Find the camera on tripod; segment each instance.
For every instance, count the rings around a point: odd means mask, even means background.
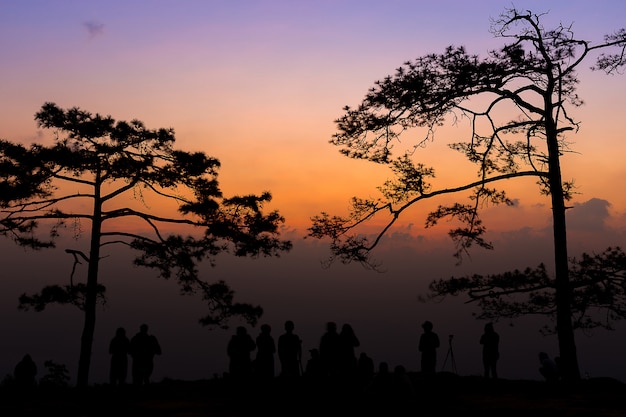
[[[452,372],[456,374],[457,372],[456,362],[454,357],[454,353],[452,347],[452,341],[455,335],[451,334],[450,334],[448,338],[449,344],[448,352],[447,353],[444,362],[443,361],[442,372],[445,368],[446,364],[449,358],[451,360]]]

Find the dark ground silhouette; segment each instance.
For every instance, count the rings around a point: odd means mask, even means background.
[[[321,390],[311,391],[305,378],[300,378],[296,384],[291,378],[288,386],[278,377],[274,378],[273,383],[265,383],[262,389],[251,384],[247,389],[231,384],[228,378],[194,381],[165,380],[146,386],[132,386],[114,387],[107,384],[81,388],[70,387],[45,389],[37,387],[27,392],[17,390],[13,387],[0,387],[0,415],[25,417],[61,415],[68,417],[124,416],[129,415],[140,417],[183,416],[256,416],[263,415],[286,416],[378,416],[407,415],[432,416],[446,415],[517,416],[613,416],[626,414],[626,386],[617,380],[600,378],[585,380],[572,384],[549,384],[543,381],[495,380],[478,377],[465,377],[443,372],[425,380],[421,373],[404,373],[404,383],[410,381],[413,391],[400,396],[398,391],[376,396],[363,392],[339,392],[332,384]]]

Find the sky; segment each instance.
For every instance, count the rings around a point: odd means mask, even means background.
[[[226,279],[242,301],[261,305],[265,312],[260,322],[271,324],[275,340],[281,334],[284,320],[293,319],[306,351],[317,346],[326,321],[352,324],[361,341],[360,349],[379,361],[419,369],[417,346],[423,320],[431,320],[444,342],[451,333],[458,373],[481,374],[479,339],[484,323],[472,317],[473,307],[456,298],[435,305],[417,301],[432,279],[468,273],[489,273],[550,262],[552,247],[549,203],[529,180],[509,185],[516,207],[486,209],[485,220],[494,251],[476,250],[462,265],[455,265],[446,225],[425,232],[423,212],[416,208],[394,228],[374,255],[383,265],[382,272],[367,271],[359,265],[321,265],[328,255],[328,242],[303,239],[311,217],[323,212],[346,214],[351,196],[370,196],[391,175],[387,168],[345,158],[329,143],[345,105],[356,106],[375,81],[393,73],[402,63],[428,53],[442,52],[447,45],[461,45],[482,56],[503,43],[489,33],[490,20],[509,7],[546,14],[544,26],[570,22],[577,37],[597,42],[626,23],[626,3],[615,1],[362,1],[147,1],[17,1],[0,0],[0,138],[27,144],[45,140],[33,116],[46,101],[67,108],[75,106],[121,120],[140,119],[150,128],[173,127],[179,149],[204,152],[221,160],[219,182],[225,195],[271,192],[274,198],[267,209],[277,209],[286,217],[284,236],[293,240],[295,249],[277,259],[234,259],[223,255],[215,267],[201,266],[209,279]],[[129,253],[114,253],[104,261],[100,274],[109,294],[109,302],[98,314],[90,381],[106,382],[108,369],[108,343],[120,325],[132,336],[145,321],[160,341],[164,352],[156,361],[154,378],[203,379],[227,370],[226,343],[234,330],[209,330],[196,323],[204,308],[198,299],[180,296],[174,283],[157,279],[152,272],[133,268]],[[567,223],[571,255],[626,245],[626,197],[623,190],[626,147],[621,119],[626,105],[626,78],[582,70],[579,94],[586,103],[573,112],[582,125],[578,133],[568,137],[574,151],[563,156],[563,177],[575,179],[576,189]],[[74,382],[82,319],[78,309],[55,307],[43,313],[16,311],[18,294],[67,280],[72,261],[60,249],[36,253],[24,251],[1,238],[0,323],[0,378],[9,373],[24,353],[30,352],[44,374],[43,361],[49,359],[68,365]],[[537,379],[537,352],[558,353],[556,338],[540,336],[541,319],[529,318],[495,323],[502,340],[501,377]],[[619,324],[616,331],[576,335],[582,374],[626,379],[624,326]],[[453,183],[461,175],[457,157],[446,149],[446,134],[457,133],[443,128],[423,156],[438,169],[439,179]],[[439,351],[440,367],[450,346],[445,343]]]

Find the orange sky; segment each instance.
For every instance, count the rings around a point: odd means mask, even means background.
[[[152,128],[174,127],[180,148],[201,150],[222,160],[221,181],[225,194],[272,191],[274,204],[286,217],[291,228],[306,229],[310,217],[324,210],[341,215],[352,195],[374,195],[376,187],[390,175],[385,168],[343,157],[328,143],[344,104],[357,105],[373,82],[391,73],[404,61],[428,52],[437,52],[450,43],[465,44],[470,51],[484,55],[489,47],[501,44],[488,33],[489,19],[500,12],[499,2],[483,2],[479,8],[452,1],[425,7],[400,0],[388,8],[376,3],[324,2],[315,3],[245,2],[239,8],[193,1],[187,11],[162,2],[155,8],[122,10],[120,5],[77,5],[54,8],[41,1],[39,9],[3,6],[3,61],[0,73],[4,81],[0,109],[0,137],[26,142],[35,140],[37,132],[32,116],[46,100],[64,107],[77,106],[124,120],[138,118]],[[580,132],[573,137],[575,154],[564,158],[563,168],[566,178],[575,178],[580,190],[577,202],[595,197],[609,200],[616,214],[626,210],[626,198],[614,189],[624,176],[624,129],[618,124],[626,99],[626,82],[621,78],[583,71],[580,92],[587,105],[574,112],[582,123]],[[552,3],[545,22],[574,21],[574,31],[599,42],[605,31],[618,27],[626,13],[623,6],[615,2],[582,2]],[[457,177],[453,152],[446,149],[446,131],[438,133],[437,140],[425,161],[437,167],[438,178]],[[514,195],[524,205],[539,201],[535,187],[522,186]],[[516,7],[544,11],[543,2],[526,2]],[[132,13],[141,13],[142,19],[130,22]],[[442,26],[437,19],[447,19]]]

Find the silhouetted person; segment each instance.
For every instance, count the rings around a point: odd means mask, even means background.
[[[14,369],[14,379],[17,386],[21,388],[28,388],[36,386],[36,381],[37,367],[30,355],[31,354],[26,354],[17,364]]]
[[[114,338],[110,341],[109,348],[109,353],[111,356],[109,380],[111,385],[122,385],[126,383],[128,366],[128,355],[130,351],[130,341],[126,335],[126,332],[124,328],[120,327],[116,331]]]
[[[345,375],[354,375],[356,372],[357,364],[357,360],[355,352],[355,348],[359,347],[360,343],[351,325],[349,324],[344,324],[340,333],[339,332],[340,348],[340,356],[339,360],[340,372]]]
[[[497,379],[498,378],[497,371],[497,362],[499,358],[499,342],[500,338],[498,333],[495,331],[492,323],[487,323],[484,327],[484,332],[480,339],[480,344],[483,346],[482,351],[482,358],[484,370],[484,377],[487,378],[491,377]]]
[[[404,401],[412,399],[414,395],[414,388],[412,383],[406,371],[405,367],[401,365],[397,365],[394,369],[392,380],[392,392],[394,399]]]
[[[132,377],[134,385],[148,385],[154,368],[154,356],[162,353],[158,340],[155,336],[148,334],[148,324],[142,324],[138,333],[130,340],[130,354],[132,358]]]
[[[231,337],[227,347],[227,353],[230,359],[229,366],[229,372],[232,377],[238,379],[245,379],[251,375],[252,370],[251,353],[256,348],[256,344],[247,331],[245,327],[239,326],[236,330],[236,334]]]
[[[357,366],[358,372],[361,377],[365,379],[369,379],[373,377],[375,373],[375,368],[373,359],[366,354],[365,352],[361,352],[358,359]]]
[[[257,352],[254,364],[254,370],[257,377],[264,379],[273,379],[275,374],[274,367],[274,357],[276,350],[275,342],[271,334],[271,327],[267,324],[263,324],[261,327],[261,333],[257,336],[256,341]]]
[[[556,362],[549,357],[546,352],[539,352],[539,359],[540,365],[539,372],[544,378],[547,382],[553,382],[558,381],[559,375],[558,368]]]
[[[309,357],[306,363],[304,371],[304,383],[305,381],[304,389],[307,390],[307,394],[312,398],[322,398],[319,396],[325,396],[325,374],[319,351],[317,348],[309,349]]]
[[[292,320],[287,320],[284,324],[284,328],[285,332],[278,338],[278,354],[281,366],[281,376],[289,378],[293,377],[297,377],[301,375],[301,353],[302,355],[301,341],[300,337],[294,333],[295,326]]]
[[[375,374],[371,383],[366,392],[371,396],[374,401],[388,400],[393,390],[393,377],[389,369],[389,365],[386,361],[379,362],[378,370]]]
[[[305,374],[309,379],[317,381],[321,379],[324,374],[324,371],[320,356],[319,349],[314,348],[314,349],[309,350],[310,356],[306,364],[305,370]]]
[[[440,344],[438,336],[433,330],[433,324],[429,321],[425,321],[422,325],[423,331],[419,343],[419,350],[421,353],[421,371],[426,375],[434,375],[436,371],[436,351]]]
[[[366,387],[371,384],[375,374],[375,369],[374,362],[365,352],[361,352],[358,359],[357,366],[357,373],[360,383],[362,387]]]
[[[337,326],[335,322],[326,322],[326,332],[321,336],[319,349],[326,376],[334,377],[339,373],[341,357],[341,342],[339,334],[337,331]]]

